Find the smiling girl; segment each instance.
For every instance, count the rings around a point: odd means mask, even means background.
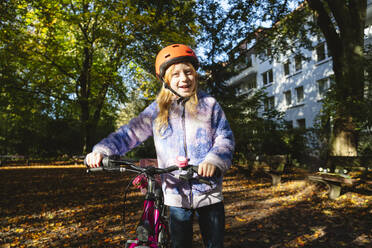
[[[223,247],[225,217],[222,190],[222,176],[230,167],[234,148],[234,137],[224,113],[217,101],[211,96],[198,90],[197,76],[198,60],[193,50],[184,44],[175,44],[164,48],[157,55],[155,65],[156,74],[163,86],[156,100],[146,108],[143,112],[93,147],[93,151],[86,157],[87,164],[92,167],[98,167],[104,155],[123,155],[153,135],[157,155],[158,167],[163,168],[170,166],[177,156],[185,156],[191,164],[199,165],[198,174],[211,182],[211,186],[197,182],[186,183],[169,174],[162,176],[162,187],[164,194],[164,201],[170,211],[170,226],[172,246],[190,248],[192,244],[193,231],[192,227],[194,214],[198,218],[205,248],[216,248]],[[218,177],[214,176],[218,168],[222,175]]]

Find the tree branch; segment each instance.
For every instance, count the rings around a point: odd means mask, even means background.
[[[16,85],[11,85],[13,86],[7,86],[6,89],[13,89],[19,91],[25,92],[34,95],[43,95],[48,97],[52,97],[54,98],[62,101],[74,103],[75,102],[74,100],[69,98],[65,96],[59,96],[49,92],[45,91],[41,89],[35,89],[33,90],[25,88],[14,86]],[[23,80],[19,78],[22,82]]]
[[[332,21],[332,20],[328,13],[323,4],[320,0],[307,0],[308,3],[310,8],[311,9],[316,13],[317,23],[321,30],[326,40],[332,56],[337,56],[337,51],[340,51],[341,47],[341,40]]]
[[[350,14],[349,10],[346,5],[346,1],[344,0],[328,0],[326,1],[331,10],[332,13],[339,28],[341,33],[343,33],[347,32],[347,28],[346,30],[345,27],[347,24],[347,23],[351,23],[355,20],[352,20]]]

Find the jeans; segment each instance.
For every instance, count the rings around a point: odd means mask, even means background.
[[[192,229],[193,223],[193,217],[195,213],[198,218],[200,228],[205,248],[223,248],[225,221],[224,203],[219,203],[195,209],[187,209],[176,207],[169,207],[170,213],[170,233],[173,248],[192,248],[193,231]]]

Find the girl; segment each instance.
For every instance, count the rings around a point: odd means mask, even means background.
[[[170,230],[173,247],[181,247],[190,248],[192,244],[192,228],[193,214],[197,214],[205,248],[212,248],[223,247],[223,242],[225,219],[222,191],[222,177],[212,177],[218,168],[223,174],[230,168],[234,147],[234,137],[224,113],[220,106],[214,98],[207,94],[198,90],[197,76],[198,60],[193,50],[186,45],[175,44],[164,48],[157,55],[155,65],[156,74],[163,86],[156,100],[146,108],[143,112],[93,147],[93,151],[86,157],[87,164],[92,167],[98,167],[104,155],[123,155],[144,141],[149,137],[153,135],[157,155],[158,167],[164,168],[173,164],[174,159],[178,156],[183,156],[189,159],[189,163],[199,165],[198,174],[211,182],[212,186],[196,182],[190,183],[176,179],[173,175],[167,174],[162,177],[162,184],[165,204],[170,208]]]

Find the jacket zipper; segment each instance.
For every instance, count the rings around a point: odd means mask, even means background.
[[[187,150],[186,139],[186,133],[185,118],[185,103],[183,103],[183,107],[182,120],[183,136],[184,145],[185,157],[188,158]]]
[[[183,102],[182,105],[183,105],[182,120],[183,136],[184,146],[185,156],[187,160],[188,158],[187,146],[186,141],[186,133],[185,116],[185,102]],[[189,198],[191,209],[193,209],[193,199],[192,188],[192,184],[190,180],[189,184],[190,190]]]

